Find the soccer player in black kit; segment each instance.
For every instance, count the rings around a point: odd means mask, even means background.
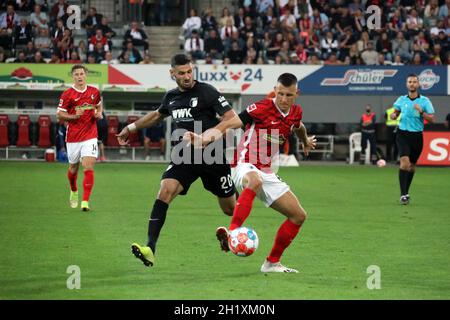
[[[221,121],[225,121],[237,116],[228,102],[215,88],[208,84],[193,80],[193,66],[189,58],[182,54],[177,54],[172,58],[170,71],[171,77],[177,82],[177,88],[169,91],[165,95],[159,108],[149,113],[123,129],[117,136],[119,142],[122,146],[128,143],[127,139],[130,132],[153,126],[168,116],[172,116],[176,124],[177,129],[183,129],[190,132],[195,132],[194,121],[198,127],[200,121],[202,132],[217,125]],[[148,241],[146,246],[142,246],[136,243],[132,243],[132,253],[143,262],[145,266],[154,266],[156,243],[164,223],[169,204],[179,194],[186,195],[190,186],[196,179],[201,178],[205,189],[217,196],[220,207],[225,214],[232,216],[235,205],[235,187],[232,181],[230,167],[225,158],[224,144],[222,144],[223,157],[212,164],[205,164],[202,156],[199,163],[195,162],[193,146],[181,150],[190,152],[188,161],[179,162],[179,158],[175,159],[172,151],[171,163],[163,174],[159,191],[151,212],[148,228]],[[178,143],[188,143],[180,139]],[[175,145],[174,150],[179,146]],[[221,117],[220,121],[217,115]]]

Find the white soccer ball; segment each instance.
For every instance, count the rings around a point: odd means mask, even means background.
[[[386,161],[383,159],[381,159],[377,161],[377,166],[380,167],[384,167],[386,165]]]
[[[249,256],[255,252],[258,247],[259,241],[258,237],[256,233],[253,229],[246,227],[240,227],[231,231],[229,234],[228,242],[230,250],[236,255],[242,257]]]

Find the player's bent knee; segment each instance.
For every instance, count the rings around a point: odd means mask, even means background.
[[[175,196],[176,195],[176,191],[174,188],[170,188],[163,186],[162,186],[159,191],[158,195],[158,199],[166,203],[170,203]]]
[[[256,176],[250,176],[252,177],[248,178],[247,188],[249,188],[254,191],[256,192],[260,190],[262,188],[263,182],[261,178],[262,177]]]

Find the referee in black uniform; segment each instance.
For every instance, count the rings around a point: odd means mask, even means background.
[[[171,163],[163,174],[159,191],[152,210],[148,227],[148,241],[146,246],[141,246],[136,243],[132,243],[132,253],[147,266],[153,265],[157,239],[164,223],[169,204],[178,194],[185,195],[193,182],[200,178],[205,189],[217,196],[220,207],[225,214],[232,216],[235,204],[235,188],[231,178],[231,172],[230,167],[225,158],[225,143],[221,146],[223,153],[220,157],[220,163],[206,164],[202,156],[198,164],[198,159],[193,156],[198,154],[199,149],[194,151],[193,147],[187,148],[180,145],[187,142],[180,139],[172,150],[188,151],[191,155],[177,154],[181,157],[175,158],[176,154],[172,151]],[[171,77],[177,82],[177,88],[167,92],[158,110],[151,112],[124,128],[117,136],[120,144],[126,144],[129,133],[139,129],[151,127],[168,116],[172,116],[177,128],[192,132],[196,132],[194,128],[194,121],[198,127],[201,123],[202,132],[219,124],[218,115],[224,121],[237,116],[228,102],[215,88],[208,84],[193,80],[193,66],[189,58],[183,54],[177,54],[172,58],[170,71]],[[180,158],[189,160],[180,162]]]

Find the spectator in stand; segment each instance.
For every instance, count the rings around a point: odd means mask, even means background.
[[[284,62],[282,58],[278,53],[275,57],[274,64],[276,65],[280,65],[284,64]]]
[[[248,17],[245,17],[245,23],[244,27],[239,29],[239,33],[241,38],[245,41],[250,37],[254,37],[257,35],[255,26],[254,25],[251,17],[250,16],[246,16]]]
[[[5,62],[7,58],[6,54],[5,54],[4,50],[0,45],[0,63],[5,63]]]
[[[391,64],[394,66],[399,66],[404,65],[404,62],[403,64],[402,59],[400,55],[395,55],[394,58],[394,62]]]
[[[26,45],[26,48],[23,50],[25,54],[27,60],[32,60],[37,50],[36,49],[34,43],[33,45],[33,41],[29,41]]]
[[[100,43],[103,48],[103,49],[105,52],[110,50],[107,37],[104,35],[102,29],[98,28],[97,30],[96,28],[95,34],[90,38],[89,43],[89,51],[97,51],[97,44],[99,44]]]
[[[333,52],[331,52],[328,56],[327,60],[324,61],[324,64],[327,65],[343,65],[343,62],[341,61],[337,58],[337,54]]]
[[[114,32],[112,28],[109,26],[109,22],[107,18],[108,17],[103,16],[100,25],[97,27],[100,28],[102,31],[104,36],[107,38],[109,47],[111,50],[112,46],[112,38],[116,36],[116,32]]]
[[[82,27],[86,29],[87,37],[90,38],[96,33],[96,29],[101,25],[101,20],[102,22],[103,15],[99,14],[96,9],[95,7],[91,7],[90,6],[88,15],[86,18],[82,23]]]
[[[273,6],[269,6],[266,11],[261,17],[262,25],[263,29],[267,28],[267,26],[269,26],[273,19],[276,18],[278,22],[277,16],[274,14]]]
[[[444,4],[440,6],[439,11],[439,18],[442,19],[448,17],[450,12],[450,0],[445,0],[445,2]]]
[[[392,62],[390,60],[386,60],[385,57],[386,56],[382,53],[378,53],[378,60],[377,65],[384,65],[382,66],[388,65],[392,65]]]
[[[97,62],[95,56],[91,54],[89,54],[87,60],[87,64],[97,64]]]
[[[256,64],[257,59],[258,55],[256,49],[252,47],[250,47],[246,52],[246,56],[244,60],[245,60],[245,64]]]
[[[222,15],[220,19],[219,18],[219,23],[218,28],[219,26],[220,30],[227,25],[227,20],[230,19],[231,19],[233,27],[234,25],[234,18],[231,14],[227,6],[222,9]]]
[[[217,32],[215,29],[213,29],[209,31],[209,37],[206,39],[205,44],[205,52],[210,55],[211,59],[222,59],[223,55],[224,48],[222,40],[218,37]]]
[[[0,16],[0,28],[5,29],[6,29],[8,34],[12,34],[16,26],[19,25],[19,18],[17,14],[14,9],[14,7],[12,4],[8,4],[7,7],[7,11]]]
[[[64,31],[63,38],[57,43],[57,47],[59,54],[60,57],[63,62],[65,62],[70,59],[72,50],[74,49],[74,41],[72,37],[72,34],[70,29],[65,29]]]
[[[429,32],[430,36],[432,40],[436,39],[441,31],[445,33],[446,32],[445,27],[444,21],[443,20],[439,20],[437,23],[437,25],[431,28]]]
[[[334,37],[332,32],[328,31],[325,36],[321,41],[322,59],[326,60],[331,53],[335,53],[337,54],[339,48],[339,44],[337,40]]]
[[[220,36],[223,42],[225,42],[229,40],[234,32],[238,32],[238,30],[233,24],[233,23],[232,19],[228,18],[225,26],[221,28],[220,32]]]
[[[434,44],[440,44],[443,52],[446,53],[450,50],[450,48],[448,36],[445,32],[441,31],[438,35],[438,38],[434,40]]]
[[[236,41],[238,44],[241,50],[244,50],[245,46],[245,42],[241,37],[240,39],[239,33],[240,32],[236,31],[232,33],[231,38],[232,39],[227,39],[224,43],[225,53],[226,53],[230,50],[232,42]]]
[[[41,29],[47,29],[48,27],[48,18],[46,14],[46,13],[41,11],[41,6],[37,4],[34,7],[34,11],[32,14],[31,12],[30,21],[31,24],[36,30]],[[38,34],[38,32],[37,31],[34,33]]]
[[[385,59],[391,61],[392,59],[392,44],[388,36],[387,32],[383,32],[379,38],[376,44],[376,51],[383,54],[385,57]]]
[[[14,63],[25,63],[27,62],[25,53],[23,51],[19,51],[19,52],[16,59],[15,58]]]
[[[301,64],[300,60],[299,59],[299,58],[295,52],[292,52],[290,55],[290,59],[289,64]]]
[[[308,57],[308,59],[307,64],[310,65],[322,65],[323,63],[324,62],[320,60],[318,55],[317,54],[313,54]]]
[[[438,43],[437,43],[433,46],[433,50],[431,54],[430,55],[428,62],[429,65],[441,65],[445,64],[446,60],[445,55],[442,51],[442,48],[440,44]]]
[[[352,65],[356,65],[357,63],[357,61],[360,57],[360,53],[357,47],[356,43],[354,43],[350,48],[348,54],[348,56],[350,60],[350,64]]]
[[[360,34],[364,31],[367,31],[366,18],[365,20],[364,14],[362,9],[357,9],[355,12],[352,25],[346,25],[348,26],[352,26],[355,33]]]
[[[105,53],[105,59],[100,62],[102,64],[118,64],[120,63],[119,60],[113,58],[111,51]]]
[[[96,63],[100,63],[101,61],[105,60],[105,53],[106,53],[104,45],[100,42],[97,42],[95,46],[93,51],[89,51],[90,56],[91,54],[94,55],[95,59],[96,59]]]
[[[419,17],[418,13],[416,9],[412,8],[410,11],[408,16],[406,20],[406,25],[409,36],[414,36],[418,34],[423,27],[423,19]]]
[[[50,13],[50,21],[51,25],[55,25],[55,24],[60,18],[63,22],[64,25],[66,21],[68,16],[67,13],[67,9],[69,5],[64,1],[66,0],[58,0],[52,7]]]
[[[140,53],[134,46],[132,41],[128,40],[126,44],[126,47],[119,56],[118,58],[121,63],[127,63],[138,64],[141,60],[142,62],[142,57]]]
[[[61,61],[58,53],[57,52],[53,52],[51,55],[50,61],[47,63],[52,64],[57,64],[61,63]]]
[[[274,39],[277,33],[281,33],[281,29],[278,22],[278,18],[277,17],[273,17],[270,22],[264,29],[264,33],[268,33],[271,40]]]
[[[88,49],[86,44],[84,40],[80,40],[76,49],[79,56],[82,61],[86,61],[87,59],[87,55]]]
[[[360,0],[353,0],[348,6],[350,15],[354,15],[355,14],[357,10],[359,10],[363,11],[364,9],[363,5],[362,5]]]
[[[367,47],[369,41],[370,43],[370,39],[369,34],[367,31],[363,31],[360,36],[359,40],[357,42],[357,46],[360,53],[362,53]]]
[[[318,8],[314,8],[313,11],[312,19],[313,25],[314,34],[319,35],[323,33],[321,32],[325,32],[329,31],[329,20],[328,16],[324,13],[320,12]]]
[[[13,42],[12,38],[8,33],[7,29],[3,28],[0,28],[0,49],[3,49],[5,53],[5,56],[9,55],[11,52],[13,48],[12,49]]]
[[[20,45],[25,45],[30,41],[32,41],[33,37],[32,27],[28,22],[26,19],[22,18],[21,20],[20,18],[20,24],[15,27],[14,34],[14,44],[15,46]]]
[[[244,58],[244,53],[242,49],[239,45],[237,41],[233,41],[231,44],[231,48],[230,49],[227,53],[227,57],[230,59],[230,63],[233,64],[240,64],[243,62]]]
[[[349,15],[349,11],[347,7],[341,7],[340,10],[339,20],[336,23],[336,27],[337,31],[341,34],[340,35],[346,34],[345,33],[346,28],[349,28],[354,27],[356,32],[360,33],[364,30],[365,26],[365,20],[363,15],[362,12],[358,11],[357,12],[354,19]]]
[[[31,63],[46,63],[46,62],[43,57],[40,51],[36,51],[34,55],[29,61]]]
[[[428,29],[432,27],[436,26],[437,22],[439,18],[439,9],[438,0],[430,0],[428,4],[425,7],[424,14],[424,24],[427,28]]]
[[[64,27],[64,22],[62,19],[58,19],[56,22],[56,26],[52,32],[51,35],[52,42],[54,47],[56,48],[59,41],[60,42],[61,41],[64,35],[65,25]]]
[[[389,33],[390,37],[394,36],[400,31],[406,31],[406,21],[402,15],[402,13],[400,9],[395,9],[393,14],[388,23],[388,25]]]
[[[243,8],[244,10],[245,16],[248,16],[252,18],[252,19],[256,19],[257,16],[256,5],[255,1],[251,0],[239,0],[238,6]]]
[[[275,59],[275,58],[278,54],[281,48],[283,41],[283,37],[282,33],[277,33],[275,37],[269,46],[266,51],[266,56],[267,54],[268,59]]]
[[[185,40],[184,49],[184,50],[186,54],[190,54],[194,59],[204,59],[205,55],[204,44],[204,40],[200,38],[199,32],[196,30],[192,30],[191,32],[191,36]]]
[[[349,55],[350,49],[356,42],[356,40],[353,34],[351,27],[347,27],[344,34],[339,41],[339,59],[343,60],[345,57]]]
[[[190,37],[193,30],[197,30],[195,31],[201,30],[202,25],[202,21],[200,17],[198,15],[196,10],[195,9],[191,9],[190,11],[190,15],[184,22],[182,26],[183,34],[184,38],[186,39]]]
[[[234,21],[236,28],[240,29],[241,28],[245,26],[245,17],[246,17],[244,8],[239,6],[238,11],[234,16]]]
[[[417,54],[420,58],[420,63],[417,64],[423,64],[427,62],[429,58],[428,55],[423,48],[422,49],[418,43],[414,43],[413,45],[413,49],[412,53],[413,57]]]
[[[295,54],[297,55],[299,63],[302,64],[306,64],[308,60],[308,52],[305,48],[304,44],[300,42],[298,45],[297,45]]]
[[[205,10],[205,13],[202,19],[202,30],[205,34],[212,30],[218,30],[218,25],[216,19],[213,14],[212,10],[210,7]]]
[[[284,40],[281,45],[280,51],[278,52],[277,56],[280,56],[282,60],[283,64],[289,64],[290,60],[290,56],[289,43],[288,41]]]
[[[374,49],[374,47],[373,42],[369,41],[366,50],[362,52],[361,57],[365,64],[366,65],[377,65],[378,61],[378,54]]]
[[[138,27],[138,23],[136,21],[132,21],[130,25],[130,29],[126,32],[124,36],[125,42],[131,40],[134,46],[143,46],[144,48],[144,52],[147,53],[149,48],[148,38],[146,34],[142,29]]]
[[[307,13],[304,13],[299,21],[298,25],[299,33],[299,38],[307,45],[309,45],[309,39],[312,37],[313,33],[313,25],[312,20],[308,15]]]
[[[81,64],[82,62],[79,56],[77,51],[73,50],[70,55],[70,59],[66,61],[66,63],[75,64]]]
[[[280,23],[282,32],[284,37],[287,38],[287,33],[297,32],[296,25],[296,21],[295,17],[291,12],[290,8],[286,8],[283,14],[280,18]]]
[[[400,30],[397,34],[396,38],[392,41],[392,52],[394,55],[398,55],[400,56],[402,60],[409,61],[412,57],[411,53],[410,52],[410,45],[409,41],[405,39],[403,34]]]
[[[421,55],[419,53],[415,53],[414,55],[413,53],[413,59],[412,57],[411,65],[419,66],[422,65]]]
[[[150,54],[146,54],[145,53],[144,58],[141,62],[138,63],[141,64],[154,64],[154,63]]]

